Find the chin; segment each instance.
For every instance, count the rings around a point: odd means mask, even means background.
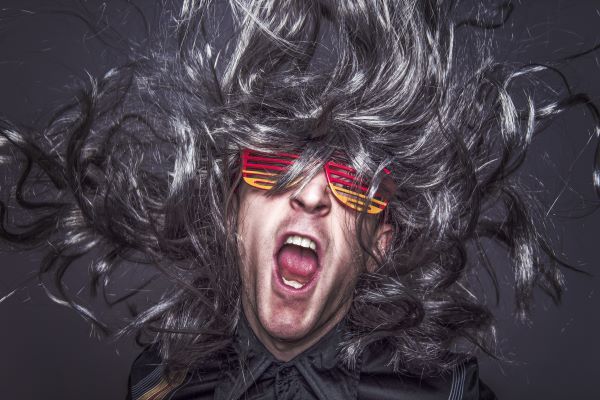
[[[299,341],[308,336],[311,330],[311,326],[314,325],[307,321],[298,322],[298,319],[289,313],[284,312],[273,316],[264,318],[261,317],[261,323],[264,328],[269,334],[271,336],[280,340],[291,341]]]

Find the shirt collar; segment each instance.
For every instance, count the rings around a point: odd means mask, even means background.
[[[265,347],[256,336],[250,327],[243,314],[238,324],[234,345],[237,355],[237,365],[226,373],[228,379],[223,379],[222,383],[215,394],[215,398],[239,399],[255,381],[259,381],[261,376],[273,363],[283,368],[292,366],[298,370],[318,399],[342,398],[349,399],[356,398],[356,390],[359,378],[360,367],[349,371],[338,359],[339,351],[338,346],[345,328],[345,324],[343,320],[335,326],[315,344],[288,362],[278,361]]]

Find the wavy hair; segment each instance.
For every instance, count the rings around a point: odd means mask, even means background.
[[[505,4],[490,18],[464,18],[454,1],[418,0],[387,1],[281,0],[234,1],[184,0],[179,13],[171,16],[156,44],[131,56],[131,61],[82,86],[74,102],[59,110],[44,129],[28,130],[2,120],[0,130],[5,163],[20,167],[12,201],[28,216],[19,225],[9,215],[7,202],[0,203],[0,236],[17,247],[44,246],[47,253],[39,272],[48,294],[107,331],[111,328],[71,293],[63,277],[85,255],[94,255],[89,277],[93,292],[106,293],[122,271],[133,267],[158,271],[168,284],[157,299],[125,320],[120,332],[145,332],[171,367],[187,366],[229,350],[241,313],[236,228],[236,188],[240,182],[240,149],[247,148],[268,152],[302,149],[301,157],[272,190],[277,194],[296,178],[308,179],[332,153],[344,153],[360,174],[372,177],[374,194],[384,168],[392,170],[396,190],[384,216],[394,231],[387,253],[375,255],[377,269],[359,274],[340,355],[351,367],[369,344],[383,339],[393,346],[390,360],[398,371],[432,373],[451,367],[480,348],[494,353],[493,317],[485,300],[474,295],[472,275],[486,270],[495,283],[495,267],[486,255],[486,241],[501,244],[511,259],[515,283],[516,314],[526,318],[534,287],[539,286],[558,303],[563,285],[560,264],[543,233],[535,201],[516,175],[534,135],[566,108],[580,104],[588,107],[598,119],[596,108],[585,95],[569,93],[566,83],[562,96],[536,102],[526,89],[536,87],[533,76],[542,72],[561,73],[551,65],[509,65],[493,60],[489,31],[511,10]],[[361,236],[359,240],[366,251],[368,239]],[[473,345],[455,347],[465,340]],[[133,293],[143,292],[143,282]]]

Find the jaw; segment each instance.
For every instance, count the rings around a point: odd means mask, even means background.
[[[276,301],[268,302],[262,302],[257,298],[257,307],[249,307],[242,301],[245,314],[251,328],[257,337],[265,347],[276,359],[287,362],[315,344],[325,335],[342,319],[349,309],[350,302],[325,319],[325,311],[311,309],[305,312],[288,304],[283,304]],[[262,308],[261,304],[268,304]]]
[[[261,326],[275,339],[286,341],[298,341],[309,335],[317,323],[319,318],[323,313],[319,306],[323,302],[318,301],[318,285],[315,286],[311,292],[307,293],[299,298],[293,293],[287,293],[291,290],[284,289],[282,294],[281,283],[275,281],[278,279],[275,273],[268,277],[267,285],[259,289],[257,293],[256,314]]]
[[[275,226],[265,227],[260,235],[245,235],[251,239],[246,242],[247,246],[241,251],[242,261],[241,265],[243,288],[242,304],[244,312],[251,328],[257,337],[274,357],[283,361],[289,360],[312,346],[333,328],[344,316],[350,307],[356,271],[352,267],[354,259],[348,256],[347,245],[339,233],[327,227],[287,220]],[[287,234],[295,234],[309,237],[317,243],[318,266],[319,274],[313,288],[281,291],[277,284],[277,254],[285,242]]]
[[[334,327],[346,314],[350,308],[351,302],[348,298],[348,287],[332,287],[327,290],[323,287],[317,287],[312,296],[304,301],[292,301],[279,295],[271,289],[271,276],[262,276],[262,285],[256,288],[255,296],[250,298],[242,298],[242,304],[247,320],[257,337],[275,358],[282,361],[288,361],[314,344]],[[329,278],[325,276],[325,281]]]

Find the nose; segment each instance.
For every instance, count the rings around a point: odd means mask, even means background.
[[[318,216],[325,216],[330,212],[332,204],[332,200],[329,194],[327,181],[324,170],[315,176],[299,191],[292,194],[290,198],[290,204],[292,208],[297,211],[301,211]]]

